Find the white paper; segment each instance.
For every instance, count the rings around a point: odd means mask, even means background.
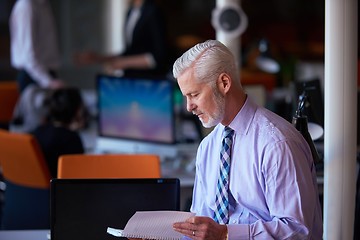
[[[130,219],[126,225],[124,230],[115,229],[110,227],[108,228],[107,232],[115,236],[121,237],[144,238],[149,239],[172,240],[177,240],[182,238],[184,236],[182,234],[173,230],[173,223],[178,222],[185,222],[189,218],[195,216],[195,213],[175,211],[147,211],[143,212],[136,212]]]

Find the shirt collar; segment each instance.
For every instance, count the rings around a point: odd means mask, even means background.
[[[241,134],[246,135],[250,127],[254,117],[257,107],[258,107],[248,96],[243,106],[238,113],[231,123],[230,122],[229,127],[233,129],[237,134]]]

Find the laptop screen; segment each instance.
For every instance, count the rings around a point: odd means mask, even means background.
[[[136,211],[165,210],[179,210],[179,199],[180,185],[178,179],[53,179],[50,184],[51,200],[51,240],[58,240],[85,239],[89,240],[110,239],[119,239],[107,234],[107,227],[123,229],[130,218]]]
[[[137,78],[126,78],[102,75],[98,75],[97,80],[98,108],[98,125],[99,135],[105,137],[127,139],[161,143],[175,143],[173,97],[173,82],[169,80],[160,80]]]

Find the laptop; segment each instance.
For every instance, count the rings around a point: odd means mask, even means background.
[[[167,210],[179,210],[180,206],[180,183],[179,179],[52,179],[50,184],[51,206],[50,212],[51,218],[51,240],[76,240],[87,239],[85,240],[126,239],[112,236],[107,233],[107,227],[123,229],[127,222],[136,211]]]

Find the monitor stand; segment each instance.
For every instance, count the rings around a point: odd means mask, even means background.
[[[185,155],[191,155],[195,156],[197,148],[199,143],[170,144],[158,143],[146,142],[131,140],[121,139],[117,139],[105,137],[98,137],[96,142],[95,153],[126,153],[131,154],[138,153],[158,154],[162,162],[166,160],[173,159],[177,159]]]

